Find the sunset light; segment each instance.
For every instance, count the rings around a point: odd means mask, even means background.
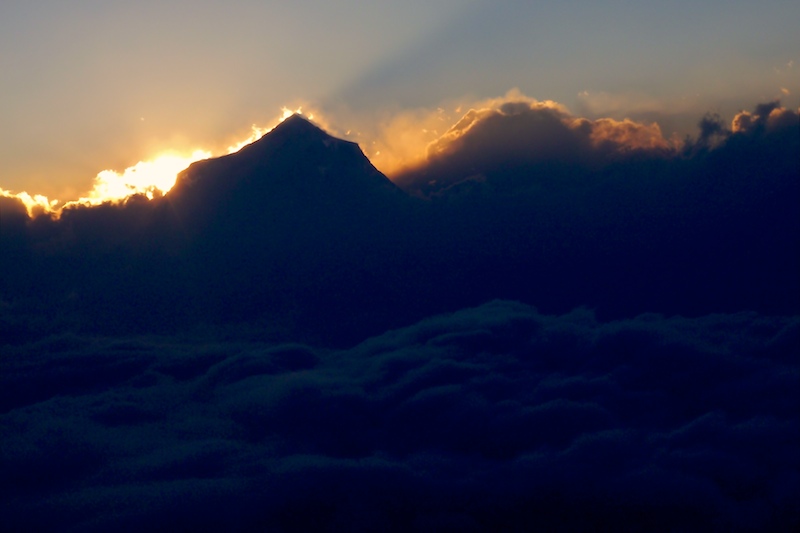
[[[98,204],[103,202],[119,200],[135,194],[144,194],[149,198],[166,193],[173,187],[178,173],[195,161],[208,158],[212,155],[210,151],[196,150],[190,156],[182,156],[171,154],[162,155],[151,161],[140,162],[121,173],[111,170],[104,170],[97,175],[94,186],[88,197],[79,199],[78,203]]]
[[[93,188],[87,197],[83,197],[75,202],[70,202],[65,205],[82,204],[97,204],[118,201],[135,194],[144,194],[150,199],[167,193],[174,185],[178,174],[193,162],[219,155],[208,150],[198,149],[186,156],[167,153],[148,161],[142,161],[126,169],[121,173],[114,170],[104,170],[96,176]],[[255,125],[251,126],[251,134],[246,138],[227,147],[226,154],[234,153],[259,139],[279,124],[294,114],[302,114],[302,107],[291,109],[284,106],[281,110],[281,115],[271,126],[263,127]],[[313,113],[306,117],[312,119]]]
[[[260,127],[254,124],[251,128],[251,134],[250,136],[231,145],[227,149],[228,154],[237,152],[245,146],[254,142],[273,129],[279,124],[295,114],[303,114],[302,107],[303,106],[293,109],[283,106],[281,109],[281,115],[271,126],[265,127]],[[314,118],[314,114],[309,114],[305,117],[311,120]]]
[[[62,203],[55,199],[51,200],[47,196],[25,192],[15,193],[0,188],[0,195],[19,199],[25,206],[29,215],[33,216],[40,213],[51,213],[58,215],[62,208],[83,205],[97,205],[107,202],[118,202],[131,196],[139,194],[151,199],[164,195],[174,186],[178,174],[194,162],[225,154],[231,154],[256,141],[271,131],[280,123],[295,114],[302,114],[309,119],[314,119],[314,113],[303,114],[302,106],[293,108],[282,106],[280,115],[268,126],[252,125],[249,136],[230,145],[221,153],[203,149],[197,149],[187,155],[167,151],[149,160],[141,161],[121,172],[111,169],[103,170],[96,175],[93,187],[86,196]]]
[[[34,216],[39,213],[48,212],[56,208],[58,204],[58,200],[51,200],[42,195],[31,195],[26,192],[15,194],[0,188],[0,196],[10,197],[19,199],[25,207],[29,216]]]

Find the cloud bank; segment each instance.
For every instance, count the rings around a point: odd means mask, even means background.
[[[75,532],[183,528],[199,531],[341,531],[469,531],[526,528],[557,530],[601,529],[787,531],[800,522],[795,502],[800,495],[797,385],[800,324],[797,319],[760,317],[750,313],[690,319],[645,315],[629,320],[602,322],[585,309],[555,317],[518,303],[497,301],[383,334],[347,350],[324,350],[298,344],[229,341],[223,337],[110,339],[60,335],[22,346],[4,346],[0,424],[3,432],[1,494],[4,529]]]

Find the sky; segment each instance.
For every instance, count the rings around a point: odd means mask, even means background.
[[[16,193],[40,194],[64,202],[86,196],[101,170],[120,171],[169,153],[186,157],[198,150],[216,155],[250,135],[252,126],[271,128],[284,107],[312,109],[336,132],[358,142],[382,170],[391,173],[397,162],[424,148],[407,146],[391,159],[386,156],[386,145],[402,144],[403,135],[379,129],[405,115],[408,128],[424,128],[424,114],[444,109],[447,123],[456,123],[460,111],[480,100],[500,97],[513,89],[534,99],[555,101],[584,116],[657,121],[665,137],[690,134],[704,112],[718,112],[728,120],[738,111],[779,97],[788,108],[800,106],[800,39],[793,24],[800,16],[796,1],[770,0],[757,4],[741,1],[688,2],[577,1],[503,2],[452,0],[393,2],[237,1],[73,1],[40,0],[29,2],[4,2],[0,9],[0,118],[0,188]],[[384,140],[384,162],[375,142]]]

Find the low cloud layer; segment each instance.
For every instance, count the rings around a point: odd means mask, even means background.
[[[468,531],[514,529],[582,530],[586,529],[788,531],[799,524],[800,481],[797,386],[800,321],[745,313],[690,319],[645,315],[624,321],[600,322],[587,310],[557,316],[545,315],[526,305],[500,301],[424,321],[371,339],[349,350],[324,350],[298,344],[229,341],[225,337],[120,339],[62,335],[24,345],[3,347],[0,422],[4,441],[0,456],[3,529],[71,532],[188,529],[195,531]]]

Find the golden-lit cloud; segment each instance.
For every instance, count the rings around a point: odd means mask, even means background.
[[[582,93],[579,105],[592,112],[606,110],[608,115],[593,119],[585,118],[574,114],[563,104],[550,100],[540,100],[526,95],[518,89],[512,89],[502,96],[480,99],[466,97],[443,102],[435,107],[387,111],[380,120],[359,126],[356,140],[376,167],[391,178],[398,177],[425,165],[430,159],[454,150],[470,150],[468,139],[500,117],[511,117],[527,113],[537,115],[539,119],[550,118],[554,127],[566,135],[581,138],[591,147],[605,152],[622,154],[638,150],[671,150],[679,148],[682,141],[675,137],[665,137],[659,124],[653,121],[641,121],[623,117],[626,110],[651,111],[663,111],[664,107],[654,99],[639,95],[612,95],[608,93]],[[562,151],[559,144],[573,141],[554,135],[555,129],[540,122],[536,127],[531,122],[525,130],[525,137],[504,135],[497,138],[497,152],[518,151],[549,153]],[[493,136],[487,134],[483,139],[490,143]],[[507,119],[504,127],[510,125]]]
[[[433,110],[425,109],[408,110],[385,116],[374,129],[365,128],[367,139],[357,138],[366,154],[376,168],[390,177],[399,171],[424,159],[428,146],[449,129],[453,119],[453,111],[449,112],[440,107]]]
[[[27,192],[15,193],[0,188],[0,197],[5,197],[15,199],[21,202],[25,207],[29,216],[35,216],[42,213],[46,213],[55,209],[58,204],[58,200],[51,200],[42,195],[31,195]]]
[[[480,99],[465,97],[447,100],[434,107],[422,107],[398,110],[396,109],[385,111],[379,118],[371,117],[366,120],[355,117],[348,118],[354,124],[356,133],[349,135],[350,140],[357,142],[375,167],[388,176],[392,177],[424,162],[432,146],[459,124],[470,110],[496,109],[508,103],[528,103],[547,106],[565,110],[563,106],[551,101],[540,102],[523,94],[520,90],[515,88],[498,97]]]
[[[800,109],[796,112],[786,108],[782,107],[778,101],[767,104],[761,104],[752,112],[744,110],[735,115],[731,123],[731,129],[733,133],[738,133],[747,132],[756,127],[764,127],[768,130],[772,130],[794,124],[797,124]]]
[[[463,114],[449,129],[427,145],[424,156],[408,165],[408,170],[447,158],[462,161],[462,166],[469,167],[481,166],[478,161],[531,161],[557,158],[600,162],[616,155],[622,155],[636,151],[650,151],[669,152],[677,147],[674,141],[665,139],[657,123],[644,123],[626,119],[601,118],[593,120],[573,115],[566,106],[550,100],[540,101],[526,96],[517,91],[511,91],[503,97],[479,101],[466,108],[460,108]]]
[[[104,170],[96,176],[93,188],[87,197],[79,199],[76,203],[85,204],[97,204],[110,201],[118,201],[135,194],[143,194],[149,198],[162,195],[170,190],[174,184],[178,173],[195,161],[211,157],[211,152],[200,150],[196,150],[187,156],[168,154],[161,155],[150,161],[142,161],[120,173],[113,170]]]

